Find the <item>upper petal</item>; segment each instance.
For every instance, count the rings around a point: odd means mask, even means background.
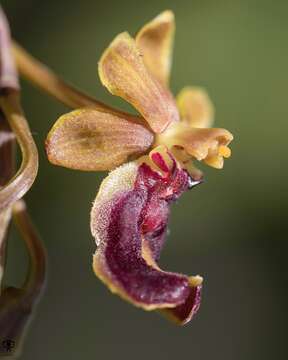
[[[97,109],[83,108],[69,113],[60,117],[49,132],[46,142],[46,150],[50,162],[54,164],[74,169],[90,171],[103,170],[110,170],[123,163],[130,157],[135,157],[145,152],[151,145],[153,141],[153,133],[145,127],[141,125],[136,117],[129,117],[124,118],[124,115],[96,110]]]
[[[173,45],[175,29],[175,23],[173,11],[166,10],[160,14],[151,21],[142,27],[136,36],[136,43],[142,54],[146,66],[156,79],[157,78],[163,85],[168,86],[172,59]]]
[[[143,57],[136,44],[134,39],[127,33],[120,33],[114,40],[106,50],[102,56],[99,63],[99,75],[102,82],[112,94],[117,95],[121,97],[133,105],[142,115],[149,124],[153,131],[157,133],[161,132],[172,122],[179,121],[179,116],[177,108],[173,98],[170,92],[156,80],[146,67],[143,61]]]
[[[206,128],[211,126],[213,122],[214,118],[214,107],[207,93],[204,89],[197,87],[184,87],[180,92],[177,97],[177,103],[180,114],[181,119],[189,123],[193,127],[202,128]]]

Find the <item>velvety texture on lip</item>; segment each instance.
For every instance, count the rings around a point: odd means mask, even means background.
[[[198,310],[199,300],[195,295],[200,293],[200,287],[191,286],[189,277],[181,274],[163,271],[156,264],[165,241],[169,212],[169,205],[179,197],[188,188],[191,181],[187,172],[177,167],[175,160],[172,168],[163,175],[153,170],[145,163],[135,168],[135,180],[132,187],[123,191],[119,191],[106,202],[102,203],[96,200],[93,207],[91,215],[92,233],[96,235],[99,246],[94,256],[94,269],[97,275],[107,284],[110,289],[136,305],[149,310],[156,309],[168,309],[164,312],[174,310],[171,316],[181,322],[186,322],[186,317],[190,315],[191,309]]]
[[[190,294],[182,305],[177,306],[174,308],[165,309],[161,310],[164,314],[172,320],[182,325],[188,323],[197,312],[199,310],[201,302],[201,295],[202,287],[203,286],[200,285],[196,286],[191,286],[190,289]]]

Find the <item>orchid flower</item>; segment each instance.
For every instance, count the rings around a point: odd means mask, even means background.
[[[179,324],[186,324],[197,311],[200,305],[202,276],[188,276],[159,269],[158,261],[166,236],[170,204],[180,197],[182,193],[200,183],[203,175],[194,165],[196,159],[216,168],[223,168],[223,159],[230,156],[229,142],[234,138],[229,131],[219,128],[209,128],[213,122],[214,112],[213,106],[206,92],[199,87],[185,87],[175,100],[169,88],[169,79],[175,26],[173,12],[165,11],[140,29],[134,39],[126,32],[117,35],[104,52],[99,62],[99,74],[102,84],[114,95],[119,96],[134,106],[140,115],[127,114],[100,103],[95,103],[73,111],[60,117],[49,132],[46,143],[47,155],[51,163],[73,169],[88,171],[101,171],[112,170],[102,183],[91,210],[91,231],[96,241],[97,249],[93,257],[93,268],[95,273],[111,291],[131,303],[146,310],[159,310]]]

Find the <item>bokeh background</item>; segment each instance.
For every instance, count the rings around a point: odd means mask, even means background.
[[[186,327],[176,327],[155,313],[147,313],[131,306],[110,293],[92,273],[91,262],[95,246],[89,231],[89,209],[105,173],[83,173],[52,166],[48,163],[44,151],[45,136],[58,116],[68,109],[23,81],[23,104],[40,152],[40,169],[37,181],[27,196],[31,212],[48,250],[49,258],[49,281],[26,338],[22,359],[115,359],[173,359],[177,358],[234,360],[281,359],[286,358],[287,308],[287,145],[288,117],[287,96],[288,74],[288,1],[253,0],[133,1],[128,0],[76,1],[5,0],[1,2],[9,17],[14,37],[25,47],[69,81],[100,99],[113,105],[128,109],[125,103],[109,94],[100,84],[97,72],[97,62],[103,50],[116,34],[124,30],[134,33],[143,24],[165,9],[173,9],[176,15],[177,29],[172,80],[172,89],[175,94],[186,84],[206,86],[216,106],[216,125],[230,130],[236,136],[232,146],[233,157],[227,161],[223,172],[206,168],[206,182],[187,194],[173,207],[168,241],[162,256],[161,265],[169,270],[204,275],[205,281],[202,308],[194,320]],[[22,280],[26,265],[26,255],[18,235],[12,230],[9,245],[9,259],[6,279],[10,284],[18,285]]]

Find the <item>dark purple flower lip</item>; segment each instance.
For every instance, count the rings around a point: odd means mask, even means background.
[[[95,273],[111,290],[135,305],[148,310],[161,309],[172,318],[180,323],[186,323],[197,311],[200,305],[202,277],[193,277],[161,270],[157,264],[166,236],[170,204],[192,185],[196,185],[200,181],[193,181],[187,171],[180,168],[172,155],[168,152],[169,160],[159,152],[153,152],[150,158],[161,171],[157,171],[145,162],[139,165],[135,163],[129,163],[117,169],[110,174],[102,186],[93,206],[91,214],[91,229],[98,245],[94,258],[93,265]]]

